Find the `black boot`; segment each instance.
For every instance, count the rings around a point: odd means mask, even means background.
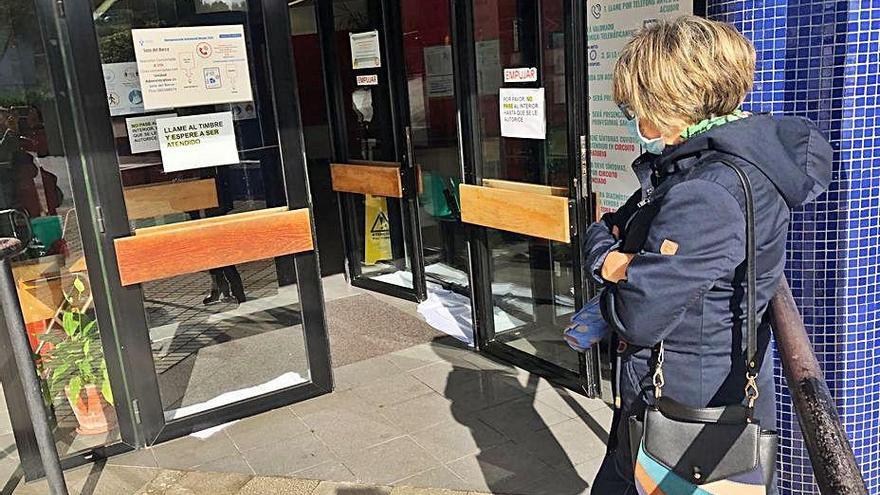
[[[203,304],[208,305],[216,304],[222,300],[225,300],[229,298],[230,290],[229,284],[222,273],[212,273],[211,272],[212,284],[210,294],[203,300]]]
[[[238,303],[244,303],[247,299],[243,286],[243,282],[239,273],[235,266],[231,266],[224,268],[224,274],[229,286],[232,295]]]

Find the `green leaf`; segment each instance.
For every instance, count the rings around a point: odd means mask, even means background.
[[[92,331],[96,328],[97,320],[93,320],[84,326],[82,331],[85,336],[91,336]]]
[[[63,329],[67,336],[72,338],[76,330],[77,324],[75,320],[74,313],[69,311],[66,311],[63,313],[62,324]]]
[[[55,368],[52,374],[52,381],[57,381],[64,377],[71,367],[70,363],[64,363],[59,366]]]
[[[70,381],[68,385],[69,387],[68,396],[74,404],[76,404],[83,386],[82,381],[79,376],[74,376]]]
[[[81,294],[85,291],[85,287],[82,281],[79,277],[76,277],[73,283],[74,288],[77,290],[79,294]]]
[[[102,361],[101,367],[102,375],[102,383],[101,392],[105,400],[111,405],[115,405],[109,378],[106,362]]]

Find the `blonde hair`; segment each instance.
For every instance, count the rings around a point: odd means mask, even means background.
[[[615,102],[627,105],[636,116],[652,125],[665,136],[671,136],[704,119],[731,113],[741,105],[753,85],[756,57],[755,48],[746,38],[730,25],[693,16],[684,16],[671,20],[663,20],[651,23],[637,32],[624,48],[614,68],[612,89]]]

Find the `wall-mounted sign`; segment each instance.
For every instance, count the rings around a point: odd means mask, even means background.
[[[481,95],[493,95],[498,93],[498,89],[502,86],[502,73],[500,57],[500,40],[494,38],[493,40],[481,41],[476,41],[476,57],[477,73],[478,93]]]
[[[145,110],[252,101],[250,77],[243,26],[239,25],[220,25],[171,28],[133,29],[132,34]]]
[[[107,101],[111,116],[116,116],[143,113],[144,109],[143,98],[138,73],[137,64],[133,61],[120,63],[102,64],[102,68],[107,96]]]
[[[376,74],[372,74],[368,75],[356,75],[356,82],[358,86],[370,86],[379,84],[378,75]]]
[[[164,172],[170,172],[239,163],[239,159],[233,124],[232,112],[224,112],[160,119],[156,120]]]
[[[157,130],[157,119],[164,119],[177,117],[177,114],[172,113],[170,114],[152,115],[127,118],[126,123],[128,137],[132,154],[142,153],[154,151],[158,151],[160,147]]]
[[[381,67],[381,59],[378,30],[359,33],[350,33],[350,45],[352,61],[352,68],[356,70]]]
[[[617,210],[640,185],[631,169],[631,162],[640,154],[640,147],[627,130],[625,120],[611,97],[611,89],[613,69],[620,52],[635,30],[656,19],[676,17],[682,14],[693,12],[693,0],[668,0],[661,2],[636,2],[628,0],[595,0],[591,2],[587,23],[588,39],[586,53],[586,61],[588,65],[588,86],[590,118],[590,154],[592,190],[598,193],[599,201],[598,214]]]
[[[504,83],[533,82],[538,80],[537,68],[532,67],[530,68],[504,68]]]
[[[501,129],[501,135],[505,137],[536,139],[545,139],[546,135],[545,95],[544,88],[501,88],[499,94]]]

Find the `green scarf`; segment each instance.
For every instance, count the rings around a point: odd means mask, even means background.
[[[749,117],[751,114],[738,109],[729,114],[721,116],[708,118],[690,126],[683,131],[680,136],[684,141],[692,137],[707,131],[713,128],[718,127],[727,123]]]

